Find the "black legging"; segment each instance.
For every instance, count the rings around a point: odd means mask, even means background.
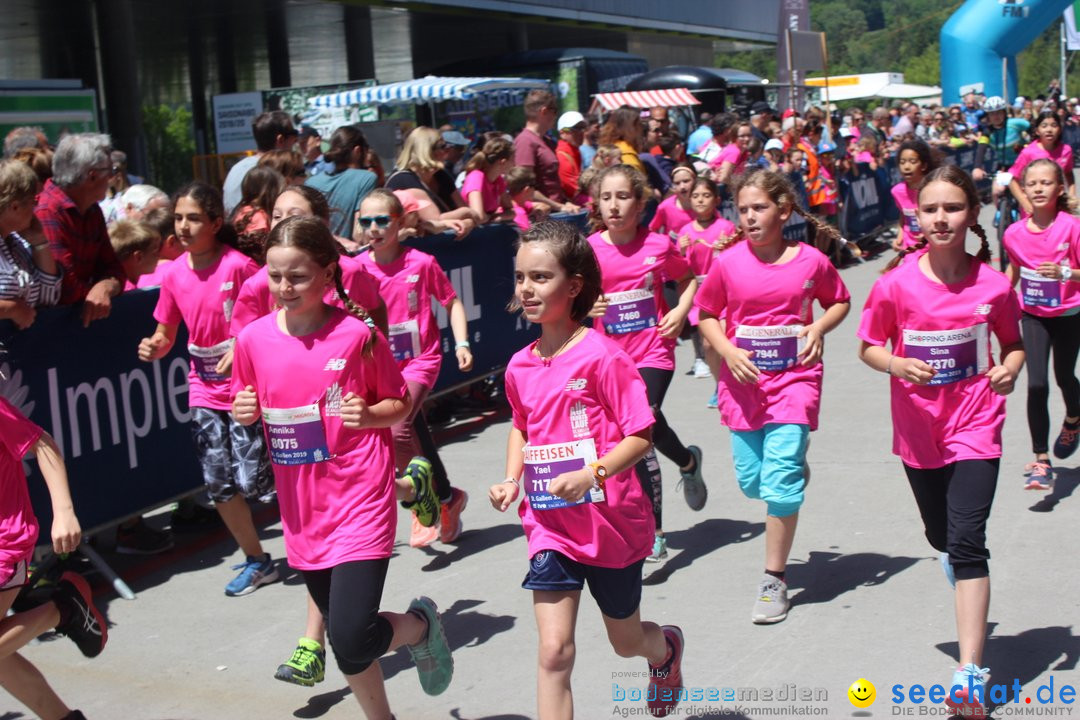
[[[1027,413],[1033,452],[1037,454],[1047,453],[1050,422],[1048,407],[1049,390],[1048,373],[1049,358],[1052,350],[1055,381],[1062,391],[1066,408],[1066,417],[1080,417],[1080,384],[1075,374],[1075,367],[1080,349],[1080,314],[1049,318],[1032,315],[1025,312],[1021,322],[1028,380]]]
[[[420,445],[422,454],[432,465],[433,484],[440,502],[444,504],[449,502],[452,497],[452,488],[445,467],[442,462],[426,419],[422,410],[413,419],[413,432]]]
[[[904,465],[905,470],[923,521],[926,538],[937,551],[947,553],[957,580],[975,579],[989,576],[987,559],[991,556],[986,547],[986,526],[996,489],[1000,458],[963,460],[936,469],[919,469]]]
[[[693,457],[690,452],[667,423],[661,407],[675,371],[655,368],[640,367],[638,371],[646,385],[647,397],[655,418],[655,423],[652,429],[652,439],[655,449],[674,462],[681,468],[691,464]],[[651,464],[649,460],[650,453],[635,465],[637,475],[652,503],[655,522],[657,531],[662,530],[662,489],[659,466],[654,457]]]
[[[392,640],[393,629],[389,621],[379,615],[379,607],[389,561],[385,558],[346,562],[328,569],[303,571],[304,581],[313,600],[323,615],[329,641],[342,674],[353,675],[362,672],[373,662],[385,654]]]

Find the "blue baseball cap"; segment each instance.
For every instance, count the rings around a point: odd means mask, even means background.
[[[836,145],[827,141],[823,141],[818,145],[817,150],[817,154],[833,153],[837,150]]]

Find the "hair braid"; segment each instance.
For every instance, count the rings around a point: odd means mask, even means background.
[[[796,202],[792,202],[792,208],[795,213],[798,214],[815,227],[815,244],[818,250],[824,253],[832,243],[846,244],[846,242],[837,228],[823,221],[816,216],[807,212]]]
[[[976,223],[971,227],[971,231],[981,240],[980,248],[975,257],[988,265],[991,261],[991,250],[987,234],[984,228],[980,224]]]
[[[343,275],[340,263],[336,263],[333,278],[337,293],[349,313],[365,322],[369,330],[369,338],[365,343],[363,349],[365,357],[371,357],[373,347],[379,334],[374,322],[367,311],[352,300],[348,295],[343,283]]]
[[[926,247],[928,243],[928,239],[925,235],[915,244],[907,247],[899,251],[897,255],[887,264],[882,273],[892,270],[902,262],[903,258]]]

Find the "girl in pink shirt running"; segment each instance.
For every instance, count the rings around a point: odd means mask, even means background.
[[[302,572],[307,589],[324,616],[337,662],[368,720],[392,718],[378,658],[405,644],[416,661],[422,687],[430,695],[439,695],[450,685],[454,666],[435,604],[427,598],[414,599],[406,613],[378,612],[396,531],[395,484],[390,426],[409,414],[411,399],[385,340],[361,320],[367,313],[347,299],[347,311],[324,303],[327,287],[334,286],[344,296],[338,249],[329,228],[316,217],[287,219],[274,228],[267,241],[267,268],[272,291],[282,309],[252,322],[241,334],[236,346],[232,414],[238,423],[249,427],[262,418],[269,442],[290,565]]]
[[[719,200],[717,185],[712,179],[701,177],[694,180],[691,193],[691,202],[696,218],[679,230],[678,237],[679,247],[688,260],[700,288],[715,258],[735,240],[738,231],[731,222],[719,216],[717,211]],[[695,351],[694,376],[698,378],[718,378],[720,360],[712,346],[705,342],[699,330],[699,309],[694,306],[688,317],[692,330],[691,337]],[[717,395],[714,389],[707,406],[712,409],[717,407]]]
[[[924,177],[938,166],[930,147],[921,140],[912,139],[902,142],[897,157],[897,166],[902,180],[892,188],[891,195],[900,212],[899,232],[892,244],[893,249],[899,252],[918,243],[921,238],[921,230],[917,217],[917,191]]]
[[[230,383],[234,342],[229,329],[235,304],[243,282],[259,270],[255,262],[235,249],[235,232],[225,221],[221,194],[215,187],[197,181],[179,190],[173,203],[176,234],[187,253],[170,265],[164,274],[154,317],[158,324],[154,333],[140,342],[137,354],[142,361],[152,362],[166,356],[174,344],[181,321],[188,327],[190,370],[188,378],[193,440],[208,492],[229,531],[247,558],[233,569],[241,571],[225,588],[226,596],[243,596],[280,577],[268,552],[264,552],[246,499],[271,500],[274,492],[273,478],[259,426],[243,427],[230,418]]]
[[[1020,308],[1007,278],[989,266],[990,252],[985,232],[977,223],[980,200],[970,175],[952,165],[933,170],[923,181],[918,196],[922,240],[903,254],[926,250],[915,261],[900,263],[897,257],[873,287],[864,307],[858,334],[861,341],[860,358],[872,368],[890,375],[894,453],[900,456],[923,521],[926,537],[940,553],[947,578],[954,584],[960,660],[946,704],[980,712],[988,670],[981,666],[990,592],[985,530],[998,478],[1006,395],[1011,393],[1025,358],[1019,330]],[[981,238],[981,250],[974,258],[964,248],[968,228]],[[1001,348],[1001,364],[993,364],[989,334],[994,333]]]
[[[1005,273],[1014,287],[1019,282],[1023,313],[1021,322],[1028,372],[1027,416],[1035,459],[1025,467],[1026,489],[1049,490],[1053,485],[1054,473],[1048,453],[1050,419],[1047,407],[1049,395],[1048,368],[1051,351],[1056,382],[1061,389],[1065,405],[1065,419],[1052,449],[1058,458],[1065,459],[1073,454],[1080,438],[1080,382],[1076,379],[1075,367],[1080,347],[1080,276],[1074,277],[1073,267],[1080,267],[1080,223],[1070,210],[1077,204],[1068,196],[1064,172],[1051,159],[1043,158],[1028,164],[1019,178],[1032,210],[1032,215],[1024,221],[1010,225],[1003,238],[1004,249],[1010,259]]]
[[[464,306],[438,262],[430,255],[402,245],[399,238],[403,207],[392,192],[376,189],[363,199],[358,222],[370,249],[357,258],[378,283],[387,307],[390,326],[389,339],[393,355],[408,385],[413,404],[411,413],[393,426],[396,467],[410,485],[418,489],[417,498],[402,497],[405,506],[414,511],[410,542],[413,547],[428,546],[437,539],[444,543],[455,542],[462,532],[461,515],[468,501],[467,492],[451,486],[435,446],[422,448],[427,456],[421,456],[420,438],[430,435],[421,411],[424,402],[437,380],[442,362],[441,336],[431,304],[432,297],[448,311],[458,367],[463,373],[472,370],[473,361]],[[438,501],[425,488],[433,487]]]
[[[48,490],[52,505],[51,546],[56,554],[76,552],[81,540],[81,527],[75,515],[63,459],[52,437],[20,413],[7,399],[0,397],[0,685],[39,717],[66,720],[86,720],[80,711],[70,709],[51,688],[43,674],[17,651],[46,631],[53,629],[71,638],[86,657],[94,657],[101,653],[107,641],[107,623],[93,603],[89,586],[77,572],[69,571],[63,573],[49,601],[8,615],[9,610],[29,580],[31,563],[40,530],[31,503],[22,464],[23,458],[32,452]]]
[[[507,449],[506,480],[489,489],[490,504],[502,513],[525,491],[518,508],[528,541],[530,566],[522,587],[532,590],[539,639],[537,698],[540,720],[568,720],[573,717],[571,674],[574,663],[574,635],[582,588],[587,584],[600,609],[610,642],[620,657],[642,656],[648,660],[650,684],[648,708],[654,716],[664,717],[676,706],[681,685],[682,631],[676,626],[662,626],[639,619],[643,563],[654,542],[649,499],[631,471],[649,449],[654,420],[643,381],[636,375],[634,363],[610,338],[581,325],[601,293],[601,273],[594,252],[573,225],[547,221],[537,224],[522,236],[515,262],[515,303],[528,321],[541,325],[541,338],[512,356],[505,374],[506,394],[512,410],[512,427]]]
[[[751,170],[738,179],[734,195],[744,242],[739,242],[715,259],[695,303],[701,310],[699,330],[722,358],[717,388],[721,421],[730,429],[736,477],[745,496],[766,501],[765,567],[751,618],[755,624],[775,623],[785,620],[789,607],[785,574],[807,480],[806,454],[810,432],[817,429],[823,371],[821,361],[825,336],[845,318],[851,305],[849,293],[828,258],[812,246],[783,238],[783,226],[793,212],[803,214],[791,185],[784,175],[769,170]],[[835,241],[839,232],[812,216],[806,216],[828,240]],[[825,311],[815,322],[812,309],[815,300]]]
[[[1072,147],[1063,141],[1063,131],[1060,119],[1053,110],[1044,110],[1038,116],[1033,124],[1035,130],[1036,140],[1024,147],[1009,170],[1012,177],[1009,184],[1009,190],[1020,205],[1025,217],[1031,215],[1033,208],[1020,180],[1022,174],[1027,165],[1036,160],[1045,158],[1053,161],[1061,168],[1067,185],[1066,193],[1076,197],[1076,189]]]
[[[605,332],[634,362],[645,384],[656,422],[653,432],[654,447],[679,466],[684,497],[691,509],[699,512],[707,502],[707,490],[702,475],[702,452],[697,446],[685,446],[668,424],[660,408],[674,374],[674,346],[692,306],[697,283],[689,264],[669,237],[650,232],[640,224],[647,196],[647,185],[644,175],[627,165],[616,165],[602,171],[598,179],[598,205],[604,229],[588,237],[603,273],[603,292],[590,312],[596,330]],[[651,452],[637,467],[638,476],[652,499],[656,532],[651,562],[659,562],[667,557],[666,538],[662,529],[662,489],[659,464]],[[668,310],[662,288],[668,279],[677,283],[678,305]]]
[[[693,167],[683,162],[673,168],[671,172],[671,194],[660,202],[648,226],[650,231],[669,235],[674,239],[680,229],[693,220],[694,212],[690,198],[691,189],[697,176]]]

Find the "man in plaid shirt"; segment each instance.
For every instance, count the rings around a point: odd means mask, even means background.
[[[57,147],[53,160],[53,177],[47,181],[39,196],[35,210],[56,261],[64,271],[59,305],[67,305],[84,302],[82,316],[84,327],[93,321],[107,317],[111,309],[111,300],[122,291],[125,273],[111,246],[104,217],[98,203],[105,198],[110,178],[117,171],[110,162],[111,142],[108,135],[89,133],[67,135]]]

